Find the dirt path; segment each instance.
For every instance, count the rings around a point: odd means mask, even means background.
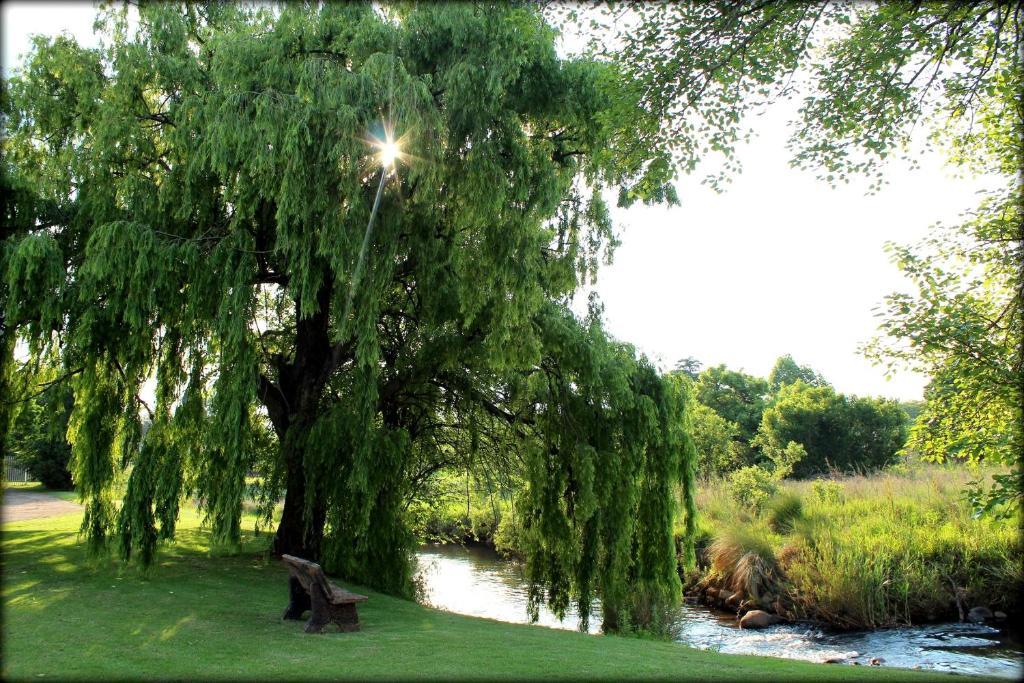
[[[12,522],[38,518],[69,514],[81,510],[82,506],[45,493],[20,491],[9,489],[3,491],[2,522]]]

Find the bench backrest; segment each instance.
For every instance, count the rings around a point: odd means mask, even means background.
[[[315,585],[319,587],[325,597],[329,598],[333,595],[325,575],[319,564],[304,559],[289,555],[283,553],[282,558],[289,566],[291,573],[296,576],[308,592],[312,592],[312,586]]]

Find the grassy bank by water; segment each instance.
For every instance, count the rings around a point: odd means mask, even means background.
[[[713,587],[712,596],[733,592],[733,607],[748,599],[752,606],[767,608],[777,606],[785,616],[816,619],[841,627],[858,628],[901,625],[961,618],[961,612],[979,605],[1016,616],[1024,575],[1018,518],[976,517],[961,493],[965,484],[985,473],[959,467],[917,466],[901,471],[814,481],[784,482],[778,493],[759,508],[740,505],[728,495],[723,482],[705,482],[698,496],[705,586]]]
[[[161,549],[156,564],[145,575],[112,559],[88,560],[76,538],[79,515],[16,522],[3,526],[3,679],[266,679],[270,678],[433,679],[621,679],[660,678],[708,680],[797,679],[949,680],[949,674],[820,665],[777,659],[726,655],[694,650],[677,644],[622,637],[606,637],[509,624],[449,614],[350,586],[371,596],[359,609],[364,630],[355,634],[306,635],[300,622],[283,622],[279,617],[286,601],[286,571],[276,562],[264,560],[265,539],[246,532],[240,552],[210,548],[193,512],[184,515],[177,544]]]

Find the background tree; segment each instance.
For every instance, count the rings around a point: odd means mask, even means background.
[[[738,437],[740,441],[749,443],[757,432],[769,393],[769,386],[765,379],[746,374],[741,371],[730,370],[722,364],[704,370],[698,377],[695,386],[695,396],[700,403],[710,408],[723,418],[738,425],[739,429]]]
[[[722,475],[745,464],[745,446],[737,440],[739,435],[739,427],[736,423],[726,420],[712,409],[696,401],[689,408],[689,430],[697,456],[697,474],[704,479]]]
[[[925,404],[924,400],[912,400],[910,401],[901,401],[899,405],[907,416],[909,424],[913,424],[924,408]]]
[[[788,353],[778,359],[769,374],[768,379],[769,390],[774,394],[778,393],[782,387],[800,381],[810,386],[826,386],[830,384],[810,367],[798,365]]]
[[[86,506],[82,529],[97,550],[116,532],[124,555],[151,561],[159,539],[172,537],[181,499],[197,496],[217,541],[238,541],[247,471],[257,469],[266,524],[281,493],[285,497],[273,551],[303,555],[368,585],[397,592],[411,591],[410,535],[406,507],[422,480],[451,461],[451,445],[527,473],[527,550],[535,604],[544,596],[558,612],[576,598],[582,612],[599,596],[609,628],[629,623],[629,584],[654,601],[673,601],[679,594],[672,537],[673,485],[682,476],[692,527],[692,452],[682,431],[684,401],[673,380],[661,377],[629,347],[609,340],[596,320],[579,321],[565,311],[564,302],[616,243],[601,191],[618,187],[623,202],[671,200],[669,158],[656,148],[636,144],[637,105],[611,65],[556,57],[553,31],[530,6],[401,5],[399,12],[364,4],[257,6],[153,3],[140,6],[138,27],[129,26],[123,7],[105,14],[106,46],[85,50],[66,37],[42,40],[4,92],[4,158],[18,202],[5,226],[5,345],[17,329],[35,356],[55,346],[76,387],[69,428],[75,480]],[[374,141],[400,140],[403,152],[394,168],[384,169]],[[113,505],[110,485],[122,467],[131,469],[122,506]],[[139,393],[150,376],[157,385],[152,406]],[[140,411],[153,420],[143,436]]]
[[[692,380],[696,380],[700,372],[703,365],[699,360],[691,356],[688,356],[677,361],[674,367],[674,371],[682,374],[688,377]]]
[[[829,386],[812,387],[799,381],[783,387],[773,404],[766,409],[755,441],[768,453],[782,453],[792,443],[802,446],[806,454],[792,462],[792,476],[801,478],[832,471],[861,472],[879,469],[894,462],[896,455],[905,443],[907,434],[906,417],[895,401],[854,397],[838,394]]]
[[[21,368],[22,373],[31,374],[30,384],[35,387],[42,386],[18,401],[14,406],[17,414],[8,436],[8,451],[15,459],[19,466],[27,470],[34,480],[40,482],[49,489],[69,490],[73,487],[70,469],[71,447],[66,438],[68,423],[74,400],[73,393],[69,384],[61,381],[55,368],[44,366],[34,373],[28,368]],[[4,400],[14,399],[18,394],[4,394]]]

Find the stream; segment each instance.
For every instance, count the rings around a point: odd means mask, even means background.
[[[759,630],[742,630],[737,627],[735,616],[700,605],[681,605],[674,629],[677,641],[693,647],[725,653],[771,656],[821,662],[829,658],[842,658],[846,663],[868,665],[872,658],[881,658],[886,666],[1018,678],[1024,673],[1024,647],[997,629],[984,625],[953,623],[867,631],[832,632],[815,625],[803,623],[782,624]],[[427,545],[416,553],[426,603],[441,610],[513,623],[528,623],[526,583],[520,563],[505,560],[488,548],[451,545]],[[578,629],[578,614],[570,610],[561,622],[545,607],[540,608],[538,625],[569,630]],[[599,633],[600,620],[596,610],[590,621],[590,633]]]

